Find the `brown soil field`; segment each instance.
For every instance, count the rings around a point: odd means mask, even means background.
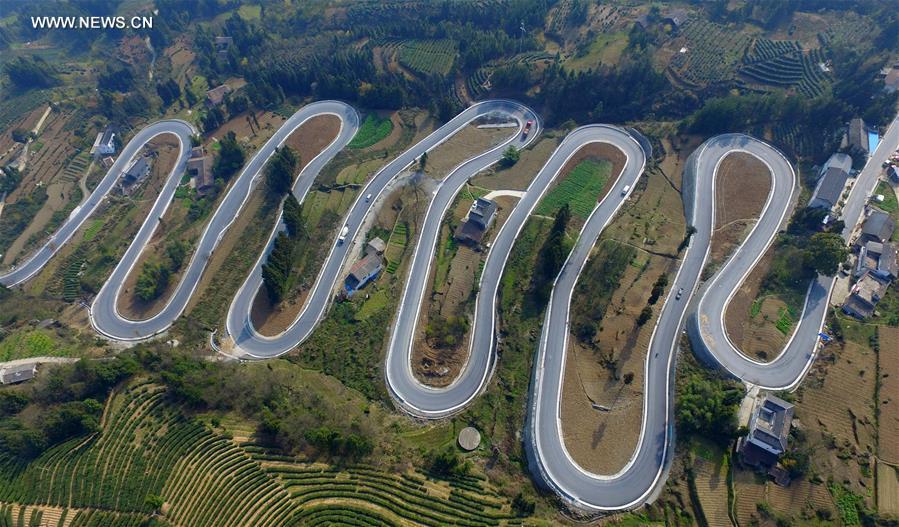
[[[294,292],[294,294],[278,305],[273,306],[265,290],[261,288],[253,305],[253,324],[259,332],[265,335],[276,335],[287,329],[293,323],[305,303],[306,296],[312,284],[305,284],[303,288]],[[340,130],[340,120],[333,116],[329,115],[316,118],[305,125],[287,140],[287,144],[300,153],[301,165],[305,166],[309,161],[328,146]],[[311,237],[316,238],[316,234],[312,233]],[[327,228],[328,234],[333,229]],[[327,251],[319,251],[325,255]]]
[[[540,138],[530,147],[521,151],[520,159],[516,164],[507,169],[491,168],[480,173],[471,180],[472,184],[476,186],[493,190],[517,190],[522,191],[526,189],[561,141],[561,137],[549,137],[545,135]]]
[[[874,485],[872,460],[876,452],[877,429],[873,403],[876,383],[876,353],[866,347],[848,341],[843,344],[832,342],[819,352],[819,357],[797,394],[795,416],[806,436],[806,444],[812,450],[811,461],[814,473],[824,475],[844,484],[855,493],[864,496],[869,506],[874,505],[870,490]]]
[[[673,273],[678,262],[673,256],[683,235],[685,224],[680,196],[660,171],[652,170],[638,182],[632,197],[599,240],[615,240],[638,248],[636,259],[626,269],[618,288],[613,295],[597,333],[595,348],[587,348],[575,338],[569,338],[569,359],[566,365],[562,405],[562,426],[566,447],[576,461],[587,470],[607,474],[619,471],[632,455],[639,437],[642,415],[644,360],[654,324],[652,319],[639,329],[634,322],[647,302],[653,284],[661,273]],[[594,410],[593,403],[607,407],[609,411]],[[621,170],[621,164],[613,165],[613,175]],[[579,302],[575,293],[571,303]]]
[[[877,462],[877,503],[878,511],[882,514],[886,514],[899,515],[899,469],[882,462]]]
[[[738,470],[734,472],[735,504],[735,509],[737,520],[740,525],[751,525],[759,519],[757,505],[766,501],[766,483],[762,477],[752,472],[743,470]]]
[[[259,147],[272,136],[277,129],[281,127],[286,118],[272,112],[267,111],[256,114],[256,120],[259,126],[254,123],[248,111],[234,117],[207,136],[210,138],[204,144],[209,152],[213,143],[230,131],[234,132],[239,142],[249,145],[253,151]],[[247,157],[252,156],[251,152],[247,152]]]
[[[430,280],[432,287],[431,297],[423,300],[424,305],[419,318],[412,356],[413,371],[420,381],[431,386],[441,387],[449,385],[458,375],[468,359],[470,331],[466,332],[455,347],[447,350],[431,346],[423,335],[431,317],[438,314],[443,317],[460,316],[470,317],[474,310],[474,298],[473,293],[481,262],[486,260],[487,252],[460,244],[457,251],[450,264],[444,283],[436,283],[436,266],[432,265]],[[492,241],[519,200],[512,197],[498,197],[496,200],[498,207],[496,219],[485,240],[487,242]],[[455,207],[447,213],[456,221],[462,221],[472,203],[472,199],[459,199]],[[440,235],[442,240],[449,234],[445,224]]]
[[[899,466],[899,328],[883,326],[878,326],[880,347],[879,362],[880,373],[879,406],[879,435],[878,456],[882,461]],[[896,501],[897,507],[899,507],[899,500]]]
[[[711,254],[706,273],[710,274],[723,264],[750,231],[762,209],[769,193],[771,184],[769,171],[763,163],[749,154],[736,153],[726,156],[720,165],[716,183],[716,228],[712,240]],[[789,338],[774,326],[786,304],[776,298],[768,297],[762,300],[758,314],[751,316],[752,306],[758,295],[761,282],[766,275],[773,254],[770,250],[752,271],[733,298],[725,315],[725,323],[729,336],[738,348],[749,356],[762,360],[772,360]]]
[[[510,137],[509,129],[480,129],[473,125],[468,125],[447,141],[437,147],[429,153],[424,171],[426,175],[438,180],[442,180],[455,168],[461,163],[472,156],[486,151]]]
[[[760,214],[771,188],[770,174],[764,163],[749,154],[737,152],[727,155],[720,164],[716,178],[716,204],[715,231],[713,235],[710,264],[723,263],[744,238]]]
[[[704,514],[710,525],[723,526],[731,524],[728,513],[728,492],[726,478],[726,469],[722,458],[712,461],[696,456],[693,466],[697,494]]]
[[[37,186],[43,186],[47,193],[47,199],[28,226],[10,246],[3,256],[3,265],[9,265],[26,254],[45,238],[42,234],[50,222],[55,212],[65,209],[77,197],[78,187],[77,178],[65,174],[64,170],[77,153],[72,134],[65,128],[72,115],[52,111],[43,124],[42,131],[31,145],[25,174],[17,189],[7,196],[6,203],[13,203],[23,196],[30,195]],[[30,113],[26,119],[29,130],[34,127],[46,108],[42,107]],[[43,145],[36,151],[35,145]]]

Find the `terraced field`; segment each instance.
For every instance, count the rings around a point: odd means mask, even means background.
[[[828,74],[822,69],[825,59],[820,47],[805,52],[796,41],[777,41],[761,38],[754,41],[751,53],[747,54],[739,73],[750,83],[787,88],[794,88],[800,93],[810,98],[821,94],[828,80]]]
[[[436,40],[413,40],[405,41],[398,47],[397,58],[401,64],[418,74],[447,76],[452,68],[457,54],[457,42],[447,39],[438,39]]]
[[[678,49],[669,64],[669,72],[679,80],[690,86],[701,86],[733,80],[735,71],[752,39],[743,32],[736,31],[721,25],[699,19],[689,19],[681,28],[681,38],[676,40]]]
[[[507,501],[485,485],[480,477],[469,476],[441,481],[416,472],[394,474],[366,465],[335,468],[321,464],[307,464],[251,443],[241,443],[217,433],[167,403],[163,386],[139,382],[113,395],[105,405],[100,432],[59,444],[30,463],[0,453],[0,527],[48,525],[67,527],[127,527],[144,525],[152,513],[164,525],[278,527],[296,525],[445,525],[494,526],[516,524]]]

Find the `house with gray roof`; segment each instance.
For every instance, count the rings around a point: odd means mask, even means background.
[[[788,439],[794,411],[793,405],[771,394],[767,394],[763,400],[757,405],[750,419],[749,433],[738,441],[738,450],[741,454],[743,462],[751,466],[768,469],[776,465],[781,455],[787,451]]]
[[[861,245],[871,241],[882,243],[889,241],[891,239],[895,226],[894,222],[887,212],[877,209],[873,209],[873,211],[864,222],[858,243]]]
[[[37,370],[35,363],[25,364],[5,367],[0,370],[0,385],[4,385],[13,384],[26,381],[34,378]]]
[[[855,276],[860,276],[869,271],[878,277],[890,280],[896,279],[899,274],[899,257],[897,257],[897,245],[890,243],[882,243],[873,241],[869,241],[860,247],[856,268]]]
[[[114,144],[115,133],[111,128],[107,127],[104,131],[98,133],[89,154],[96,155],[102,155],[100,156],[110,155],[115,153],[115,142]]]
[[[845,300],[842,306],[842,310],[847,314],[863,320],[873,315],[877,304],[885,295],[890,283],[888,279],[880,278],[870,271],[864,273],[855,284],[852,288],[850,294]]]
[[[497,210],[497,206],[494,201],[482,198],[478,198],[472,203],[465,221],[458,226],[454,235],[457,240],[477,245],[481,243],[486,232],[492,224],[495,218]]]
[[[809,208],[820,208],[832,211],[839,202],[846,185],[849,175],[848,171],[839,166],[834,165],[827,168],[819,180],[816,186],[808,205]]]

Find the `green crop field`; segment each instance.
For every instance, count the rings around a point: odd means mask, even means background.
[[[0,452],[0,512],[7,521],[13,515],[9,504],[17,504],[22,518],[26,506],[32,519],[42,514],[41,507],[60,509],[78,526],[143,526],[155,507],[149,497],[158,497],[165,505],[154,515],[162,525],[219,526],[266,526],[339,524],[366,525],[506,525],[513,520],[508,501],[491,490],[481,476],[461,476],[443,481],[418,472],[393,473],[363,464],[337,467],[305,463],[252,443],[239,443],[211,429],[167,402],[165,387],[143,381],[112,394],[99,432],[83,437],[78,437],[53,447],[31,462]]]
[[[375,114],[371,112],[364,120],[358,131],[348,145],[349,148],[359,149],[368,147],[375,144],[388,136],[393,129],[393,122],[388,118],[381,119]]]
[[[583,160],[575,166],[565,178],[541,200],[534,213],[542,215],[553,215],[563,205],[568,204],[573,215],[585,220],[590,214],[594,208],[602,190],[608,180],[611,170],[611,163],[605,161]]]

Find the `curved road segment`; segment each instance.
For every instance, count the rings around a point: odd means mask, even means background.
[[[185,271],[170,300],[158,314],[146,320],[139,321],[127,319],[118,312],[117,303],[123,284],[138,260],[143,249],[150,239],[173,196],[179,182],[177,177],[170,178],[153,209],[119,263],[94,300],[91,310],[91,321],[97,331],[111,338],[125,341],[143,340],[167,330],[183,311],[192,295],[212,254],[248,199],[268,159],[296,129],[311,118],[322,115],[336,115],[341,121],[341,128],[337,138],[310,164],[322,165],[340,151],[357,131],[359,119],[354,109],[342,102],[322,101],[305,106],[292,115],[256,153],[238,176],[208,223]]]
[[[18,285],[28,280],[37,274],[96,210],[113,188],[132,160],[149,141],[162,134],[172,134],[177,138],[179,145],[179,157],[169,176],[163,193],[154,204],[151,216],[161,215],[172,199],[162,199],[168,190],[173,194],[181,174],[184,170],[190,154],[191,135],[197,133],[189,123],[179,120],[162,120],[154,123],[144,128],[132,138],[94,191],[78,206],[74,209],[67,220],[47,242],[24,262],[5,275],[0,275],[0,283],[7,287]]]
[[[449,173],[441,183],[430,204],[420,239],[426,241],[417,245],[408,283],[418,284],[425,281],[433,250],[443,216],[435,211],[445,211],[459,189],[469,178],[500,160],[504,149],[511,145],[522,148],[540,133],[538,119],[535,113],[519,103],[503,100],[489,100],[471,106],[386,165],[375,174],[360,193],[344,220],[344,224],[348,229],[345,242],[339,242],[336,238],[302,310],[290,327],[278,335],[270,337],[262,335],[252,326],[251,315],[253,301],[262,283],[261,270],[264,256],[260,258],[252,272],[244,283],[230,306],[226,328],[235,345],[243,354],[257,358],[268,358],[280,355],[294,348],[309,336],[323,316],[340,281],[344,264],[353,247],[367,216],[386,187],[422,156],[449,139],[477,118],[493,115],[516,120],[518,126],[507,140],[483,153],[466,160]],[[399,334],[414,330],[418,302],[414,313],[400,307],[400,318],[395,326]],[[298,200],[302,201],[309,189],[319,167],[307,177],[301,176],[294,190]],[[522,130],[527,120],[535,121],[530,133],[523,138]],[[274,237],[274,232],[266,252],[270,250]],[[407,284],[407,292],[413,287]],[[404,317],[411,319],[403,323]]]
[[[702,289],[695,313],[691,313],[688,328],[693,344],[733,376],[749,384],[772,390],[792,389],[798,385],[811,365],[816,353],[819,336],[828,308],[834,278],[820,276],[810,284],[802,314],[795,330],[785,347],[776,358],[768,362],[759,362],[742,353],[728,337],[724,319],[729,303],[744,281],[772,243],[777,233],[786,220],[798,190],[795,174],[791,165],[781,153],[766,143],[742,134],[728,134],[715,137],[704,143],[695,159],[693,177],[696,190],[692,204],[687,204],[687,210],[692,210],[691,224],[697,228],[690,245],[706,251],[688,250],[681,265],[697,277],[685,284],[674,284],[691,291],[708,258],[715,215],[715,190],[715,174],[720,163],[730,152],[743,152],[758,158],[768,167],[771,177],[771,189],[760,217],[747,237],[725,264]],[[698,191],[708,187],[708,192]]]

